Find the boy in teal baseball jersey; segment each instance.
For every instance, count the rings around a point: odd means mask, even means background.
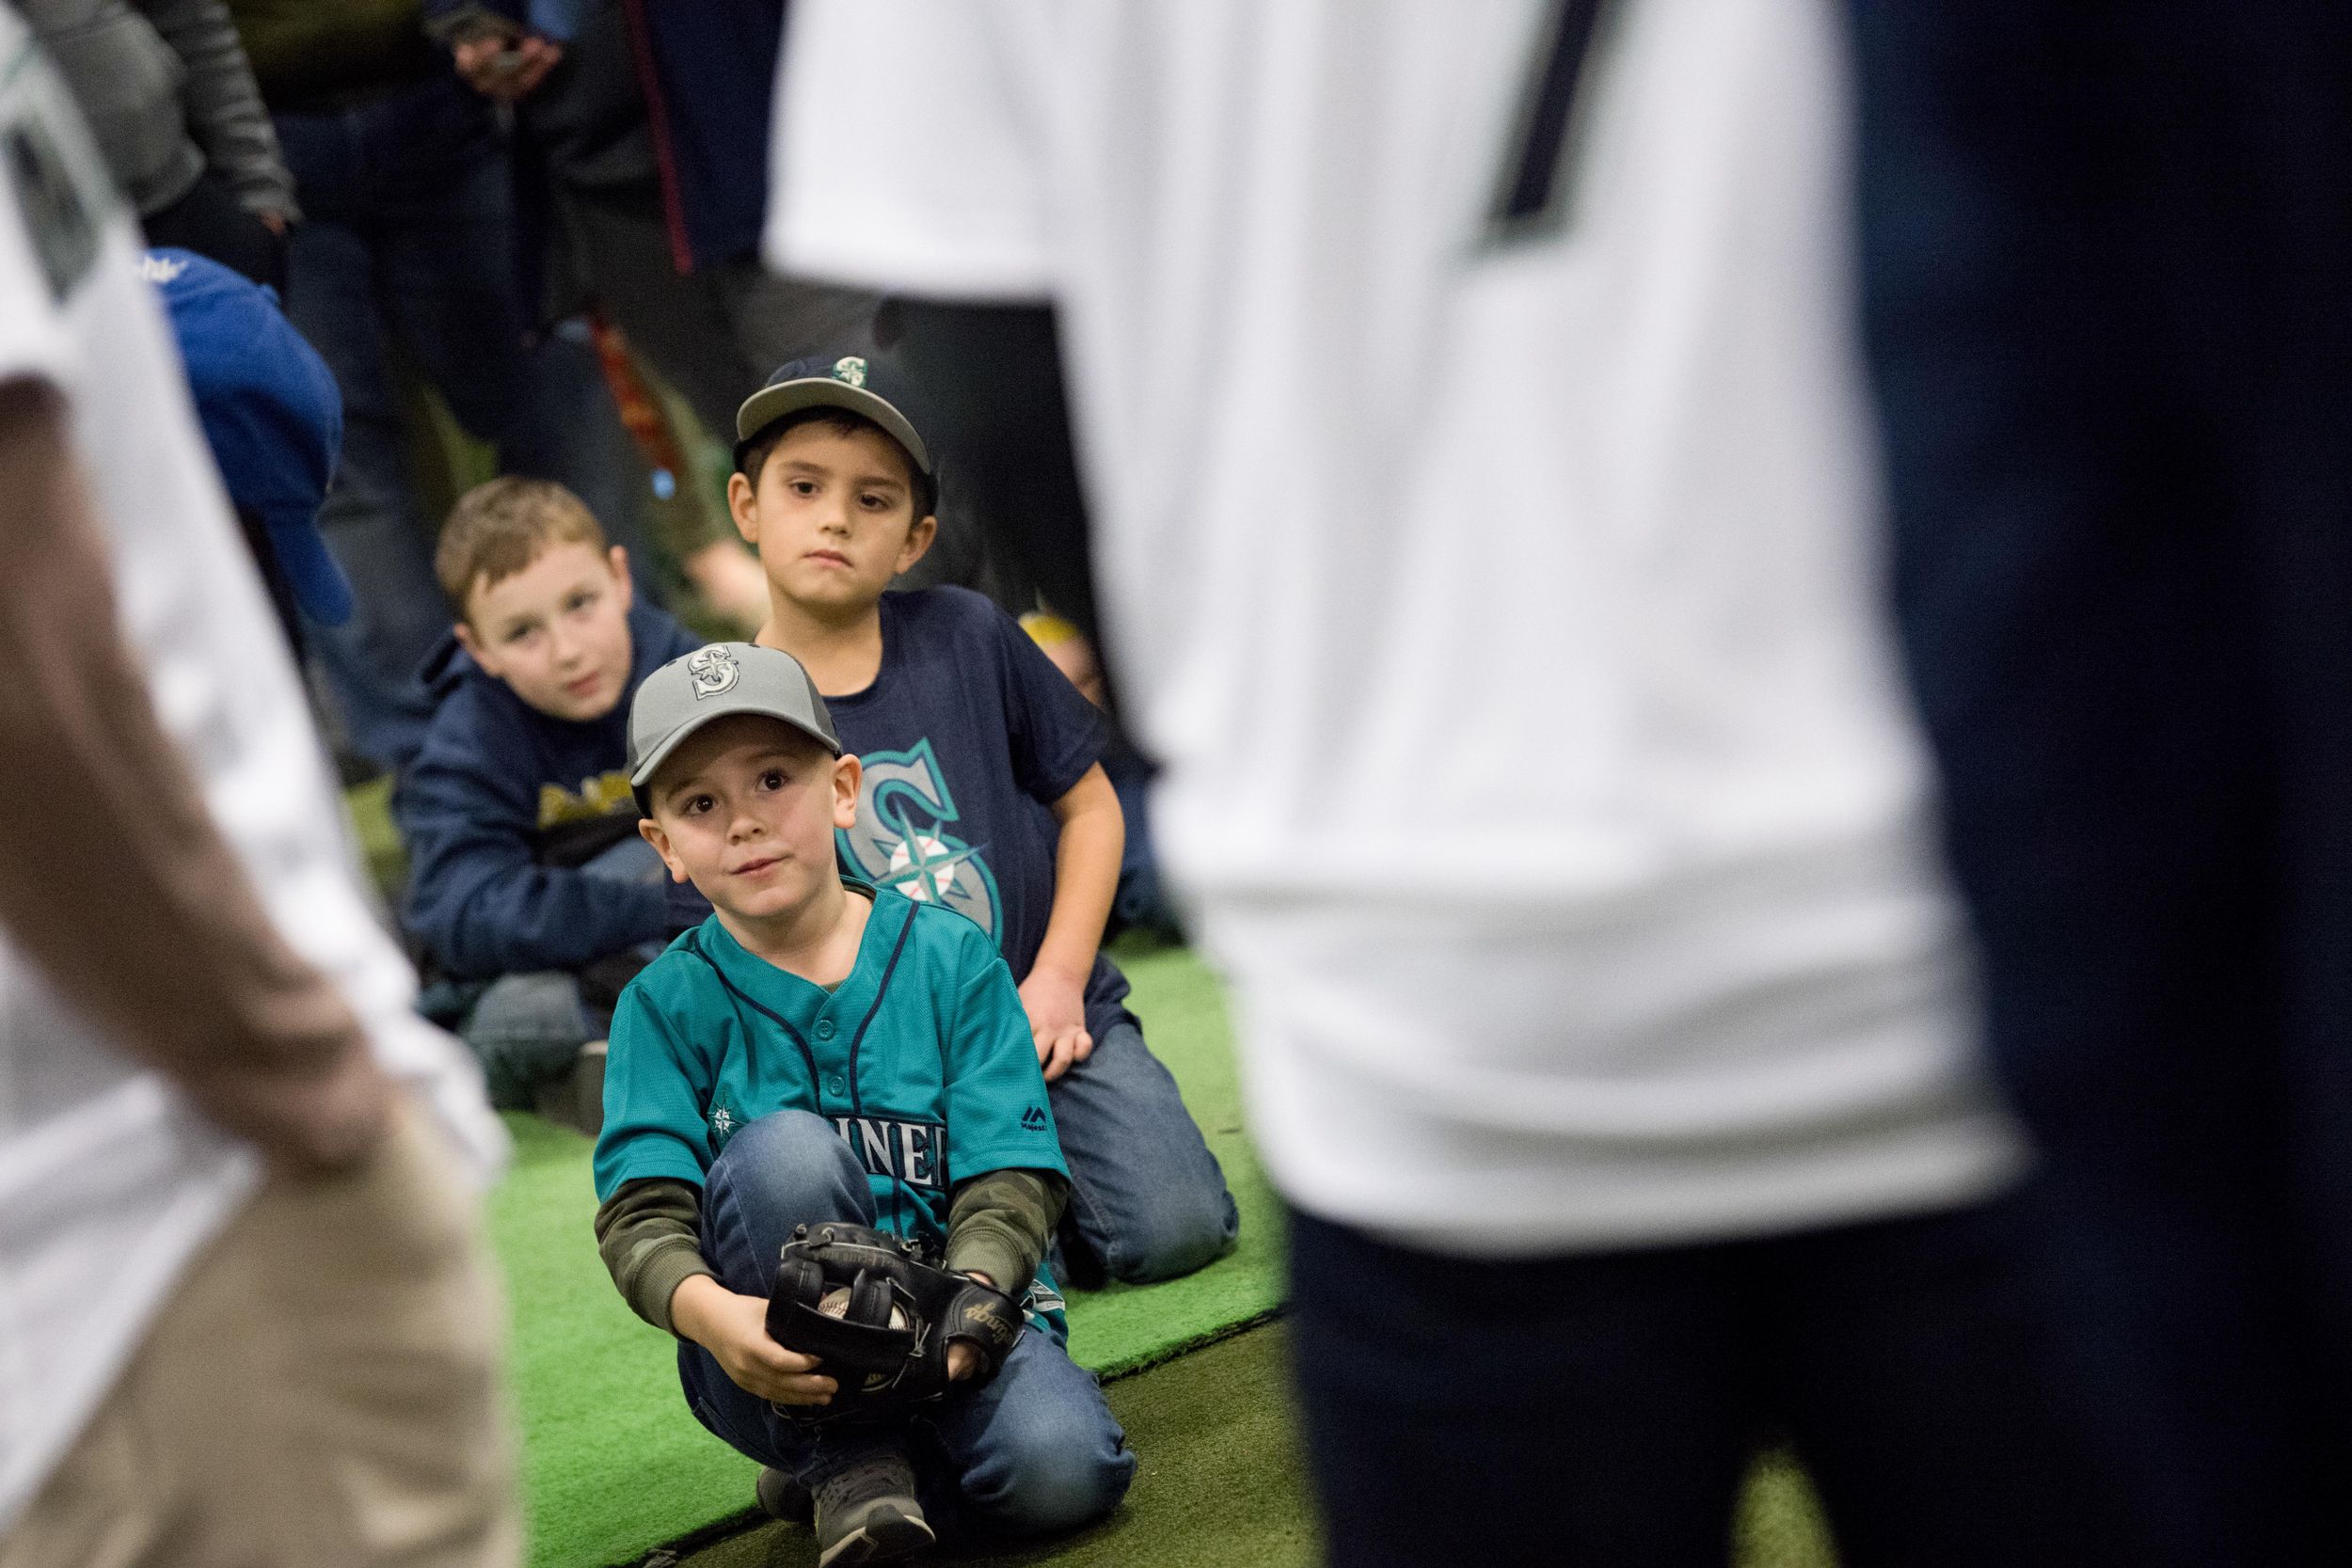
[[[821,699],[796,660],[778,651],[734,643],[707,646],[649,675],[630,709],[630,777],[644,811],[644,833],[676,879],[694,883],[715,913],[678,939],[625,990],[612,1022],[603,1130],[595,1157],[599,1247],[621,1292],[643,1318],[680,1338],[680,1372],[691,1407],[714,1433],[762,1464],[761,1502],[787,1517],[813,1505],[821,1564],[881,1561],[914,1551],[955,1524],[1021,1535],[1072,1528],[1105,1514],[1124,1493],[1135,1464],[1093,1379],[1067,1357],[1059,1297],[1041,1261],[1069,1185],[1021,999],[993,942],[963,916],[840,878],[834,835],[854,824],[861,767],[843,754]],[[946,1264],[1024,1298],[1028,1323],[995,1378],[908,1414],[807,1421],[781,1408],[825,1405],[836,1386],[819,1363],[772,1340],[764,1321],[783,1245],[797,1225],[844,1221],[944,1243]],[[973,1354],[958,1342],[948,1368],[961,1380]]]

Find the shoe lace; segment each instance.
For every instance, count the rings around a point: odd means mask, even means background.
[[[878,1498],[896,1496],[911,1497],[914,1490],[912,1466],[904,1456],[892,1451],[864,1456],[823,1479],[815,1489],[818,1503],[831,1512],[852,1509]]]

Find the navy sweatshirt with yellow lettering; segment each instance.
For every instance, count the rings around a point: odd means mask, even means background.
[[[580,868],[610,847],[635,837],[637,815],[626,776],[628,700],[598,720],[580,722],[550,717],[526,705],[506,684],[482,670],[451,635],[427,661],[423,676],[437,704],[420,753],[394,789],[393,812],[409,858],[410,879],[403,923],[438,974],[460,980],[542,970],[577,970],[645,942],[663,942],[708,915],[709,907],[689,884],[628,882],[592,875]],[[694,650],[701,641],[642,597],[628,611],[633,654],[629,691],[660,665]]]

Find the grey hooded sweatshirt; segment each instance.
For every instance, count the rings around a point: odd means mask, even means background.
[[[248,211],[293,219],[298,215],[293,183],[234,25],[221,0],[16,0],[83,110],[103,155],[126,197],[143,217],[181,200],[209,166],[223,178]]]

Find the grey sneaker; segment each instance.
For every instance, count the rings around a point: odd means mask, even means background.
[[[858,1460],[818,1481],[814,1490],[819,1568],[900,1560],[931,1544],[936,1540],[914,1496],[914,1479],[911,1464],[901,1451],[881,1450]]]
[[[763,1465],[755,1481],[755,1498],[760,1509],[773,1518],[804,1526],[813,1523],[813,1497],[808,1488],[788,1472]]]

